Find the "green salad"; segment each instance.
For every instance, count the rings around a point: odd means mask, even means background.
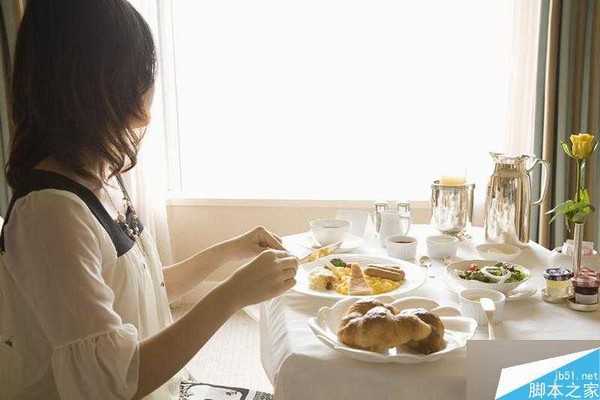
[[[527,278],[527,274],[517,265],[500,262],[490,266],[479,266],[476,264],[471,264],[465,271],[458,271],[458,276],[463,279],[468,280],[475,280],[486,283],[508,283],[521,282]]]

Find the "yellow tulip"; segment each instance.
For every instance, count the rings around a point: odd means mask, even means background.
[[[572,147],[571,152],[574,158],[582,160],[588,158],[592,152],[594,148],[595,142],[595,136],[587,133],[580,133],[569,136],[572,143]]]

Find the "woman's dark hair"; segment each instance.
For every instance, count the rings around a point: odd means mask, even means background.
[[[110,176],[129,169],[136,165],[138,148],[144,132],[130,128],[131,120],[145,120],[145,95],[154,85],[156,62],[155,47],[150,29],[139,13],[125,0],[29,0],[18,32],[12,83],[12,112],[13,134],[10,157],[6,167],[7,180],[13,188],[17,187],[20,178],[46,157],[52,157],[78,175],[100,184]],[[108,167],[108,176],[99,170],[101,166]]]

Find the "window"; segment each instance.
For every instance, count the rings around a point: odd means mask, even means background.
[[[183,191],[203,198],[334,199],[428,199],[431,181],[443,174],[465,171],[481,187],[493,167],[487,151],[506,151],[509,106],[514,0],[408,1],[307,0],[299,1],[261,0],[179,0],[172,3],[173,36],[178,107],[180,173]]]

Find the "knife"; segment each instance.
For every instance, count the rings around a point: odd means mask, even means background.
[[[317,249],[308,249],[302,246],[292,243],[284,243],[284,246],[289,253],[299,259],[299,264],[303,264],[305,263],[314,261],[318,259],[332,254],[342,246],[343,240]]]

